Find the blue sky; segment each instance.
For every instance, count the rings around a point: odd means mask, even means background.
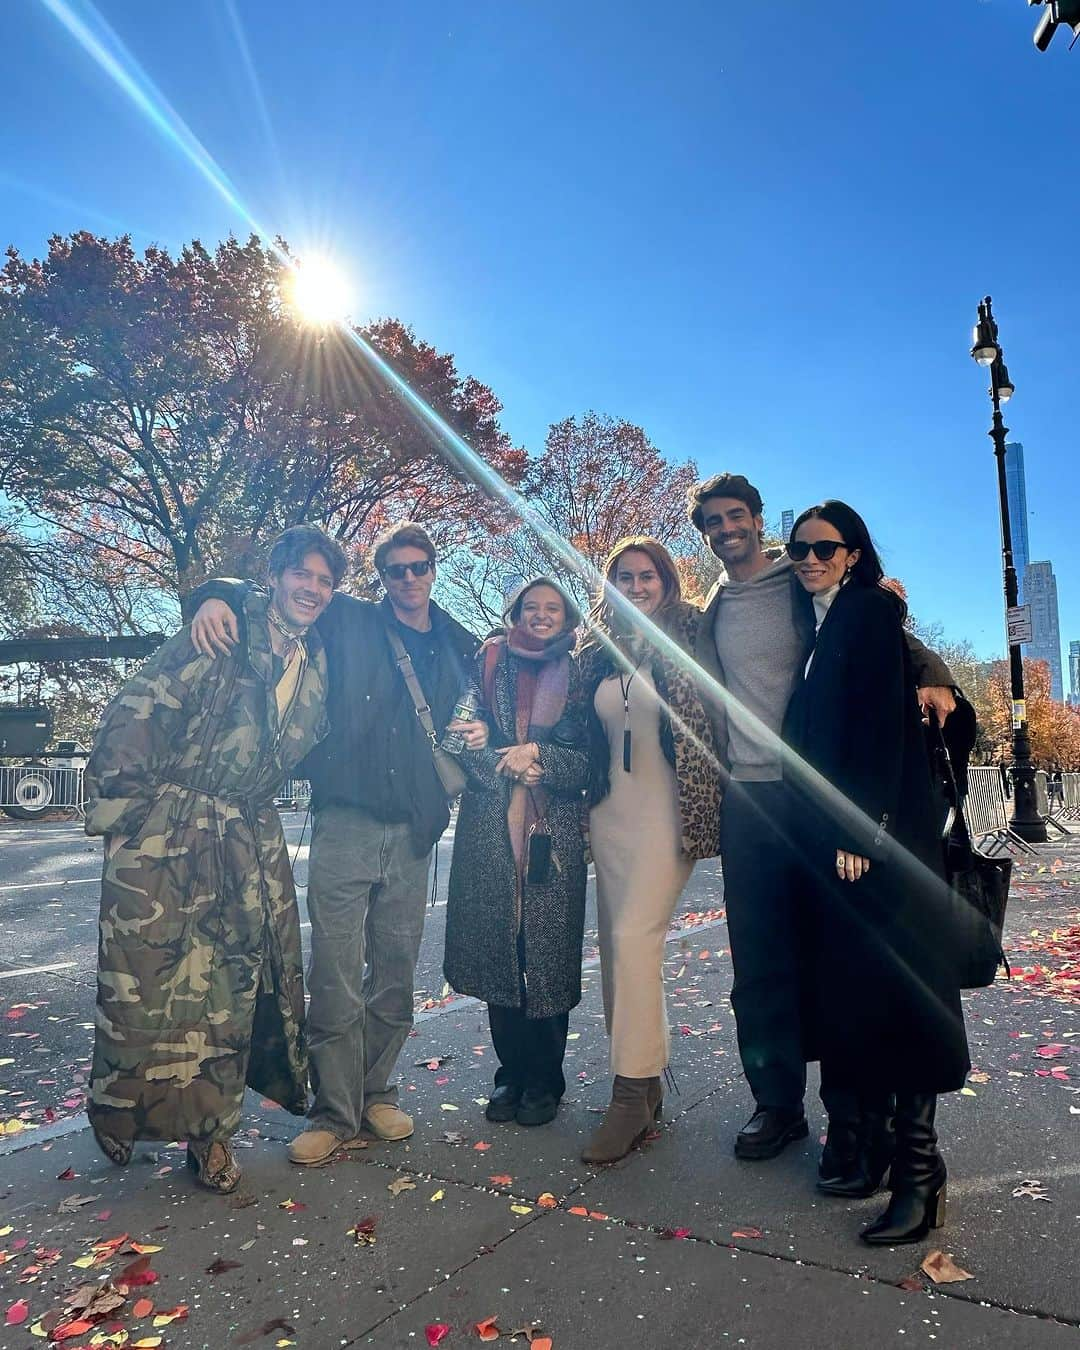
[[[1058,578],[1064,644],[1080,635],[1075,351],[1080,315],[1076,260],[1065,253],[1080,214],[1076,121],[1080,60],[1061,33],[1043,56],[1030,43],[1037,12],[1018,0],[914,0],[904,6],[775,0],[770,5],[599,0],[414,0],[398,5],[319,0],[305,7],[273,0],[105,0],[99,12],[236,185],[250,212],[300,252],[333,252],[350,272],[356,319],[396,314],[497,391],[513,438],[537,449],[550,422],[592,408],[640,423],[668,456],[747,473],[762,489],[770,518],[831,494],[863,510],[919,616],[990,655],[1004,648],[996,485],[984,375],[967,356],[976,302],[991,292],[1016,393],[1006,420],[1026,448],[1032,558],[1052,558]],[[4,7],[5,79],[0,89],[0,233],[29,256],[43,252],[48,234],[85,228],[175,247],[195,236],[208,243],[249,226],[98,69],[39,0]]]

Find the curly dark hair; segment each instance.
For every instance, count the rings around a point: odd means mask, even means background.
[[[742,475],[724,472],[692,485],[687,494],[687,507],[689,519],[700,534],[704,534],[704,520],[702,508],[705,501],[712,497],[726,497],[742,501],[754,517],[763,516],[763,502],[759,491]]]
[[[308,554],[315,552],[322,556],[330,570],[335,588],[342,582],[347,570],[347,561],[345,553],[339,543],[318,527],[310,524],[300,524],[286,529],[275,541],[269,554],[268,571],[272,576],[280,576],[283,571],[289,568],[300,568]]]

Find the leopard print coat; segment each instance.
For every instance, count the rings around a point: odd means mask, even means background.
[[[657,651],[651,665],[653,680],[667,710],[661,724],[661,744],[675,771],[682,824],[682,853],[693,862],[719,854],[719,820],[723,772],[716,753],[713,724],[703,702],[694,659],[681,663]],[[605,644],[595,634],[587,638],[578,655],[590,721],[590,806],[602,801],[609,791],[609,741],[594,710],[594,694],[599,683],[613,672],[612,658]],[[695,657],[702,619],[701,611],[682,601],[667,613],[665,627],[670,637],[691,658]]]

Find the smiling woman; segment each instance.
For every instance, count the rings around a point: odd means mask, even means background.
[[[348,281],[343,271],[327,258],[313,257],[295,264],[287,281],[286,293],[289,304],[303,322],[314,325],[326,325],[343,320],[350,298]]]

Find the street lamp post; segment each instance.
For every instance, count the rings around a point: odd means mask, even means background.
[[[974,329],[971,354],[978,364],[989,368],[993,416],[990,432],[997,464],[1006,613],[1018,605],[1018,586],[1013,557],[1005,459],[1007,429],[1004,424],[1000,407],[1015,393],[998,340],[998,326],[992,315],[991,298],[987,295],[978,307],[978,321]],[[1009,647],[1012,705],[1013,780],[1014,784],[1013,811],[1010,828],[1020,838],[1030,843],[1047,842],[1046,824],[1038,813],[1034,769],[1028,732],[1021,645],[1010,640]]]

